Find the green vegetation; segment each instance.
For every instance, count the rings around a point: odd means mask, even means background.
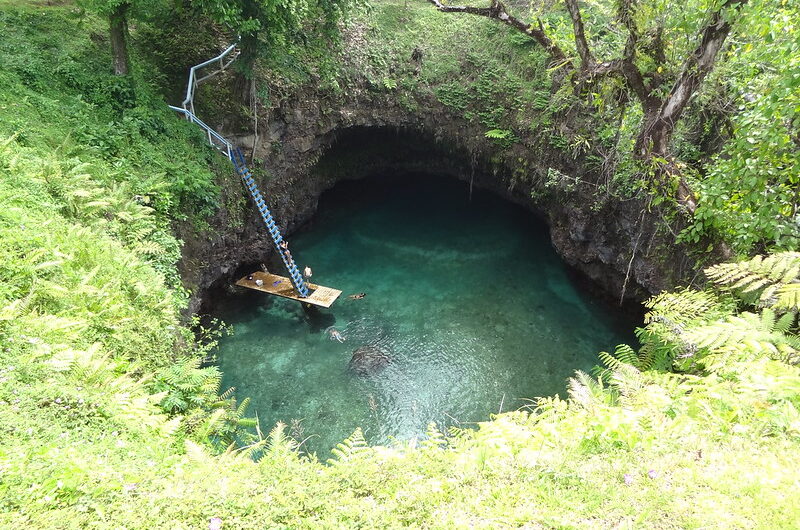
[[[18,528],[201,528],[219,516],[225,528],[562,527],[701,527],[796,528],[800,523],[800,497],[795,470],[800,469],[800,342],[797,315],[800,310],[800,254],[788,252],[708,269],[710,288],[661,295],[650,301],[640,348],[624,347],[600,356],[606,367],[593,376],[579,373],[570,383],[569,399],[543,398],[526,410],[503,414],[472,429],[441,433],[432,425],[426,440],[369,448],[358,430],[329,455],[305,455],[282,425],[247,437],[246,399],[239,404],[220,388],[218,371],[200,366],[222,328],[193,333],[179,315],[187,300],[176,270],[181,244],[173,235],[176,222],[207,231],[209,217],[219,206],[219,176],[228,169],[197,132],[167,112],[159,95],[156,52],[131,54],[131,80],[112,75],[106,23],[71,6],[51,7],[0,3],[0,468],[0,527]],[[425,4],[381,4],[347,22],[374,32],[336,70],[315,68],[315,51],[281,68],[303,74],[288,83],[316,82],[324,71],[333,92],[366,75],[372,90],[389,92],[410,107],[425,93],[486,128],[486,136],[507,148],[533,131],[549,131],[575,101],[572,91],[551,91],[544,53],[525,38],[482,19],[448,18]],[[741,111],[731,117],[734,137],[719,154],[698,157],[693,184],[701,182],[696,233],[721,232],[743,253],[756,248],[792,248],[797,199],[797,29],[789,16],[767,42],[748,41],[718,70],[731,76],[712,79],[699,97],[708,99],[724,82],[741,91]],[[539,137],[584,155],[590,131],[579,120],[575,129]],[[697,145],[686,129],[678,132],[677,147]],[[753,53],[764,59],[759,68],[740,73]],[[602,141],[613,139],[614,129],[597,131]],[[144,21],[134,37],[144,38],[149,30]],[[456,33],[493,45],[481,48]],[[412,57],[418,45],[424,59],[419,66]],[[767,45],[777,46],[781,55],[767,56]],[[765,10],[762,28],[774,22]]]
[[[487,131],[508,131],[504,139],[516,138],[514,132],[521,136],[547,131],[559,109],[550,105],[550,81],[544,54],[530,43],[484,20],[446,19],[425,3],[380,2],[373,4],[369,10],[354,12],[347,23],[348,47],[344,53],[342,70],[343,86],[360,84],[366,80],[372,90],[393,92],[396,99],[411,109],[427,98],[433,97],[451,109],[454,113],[484,126]],[[469,33],[470,39],[462,38]]]
[[[681,240],[723,242],[742,258],[755,251],[796,249],[800,235],[798,184],[798,99],[800,92],[797,3],[779,0],[715,2],[638,2],[602,1],[579,4],[574,0],[554,4],[498,3],[512,17],[538,25],[560,50],[551,54],[533,37],[499,22],[493,10],[481,17],[439,12],[430,2],[413,2],[375,2],[371,11],[350,17],[351,32],[369,43],[360,50],[348,50],[344,68],[353,63],[353,76],[366,75],[375,90],[386,90],[383,79],[392,79],[396,99],[413,109],[416,101],[434,97],[457,114],[484,126],[491,139],[506,131],[499,144],[506,149],[516,145],[534,153],[555,150],[569,153],[580,163],[603,195],[624,196],[650,194],[654,205],[669,203],[674,214],[689,220]],[[716,8],[728,27],[724,44],[709,68],[695,68],[692,57]],[[574,5],[585,28],[586,56],[576,43],[569,5]],[[669,105],[672,92],[685,85],[691,98]],[[668,107],[682,109],[672,116],[660,115]],[[487,2],[464,2],[480,8]],[[525,174],[528,180],[545,177]]]
[[[0,333],[2,345],[2,406],[3,510],[6,518],[26,496],[10,478],[17,472],[41,482],[33,488],[51,500],[30,497],[44,507],[54,507],[74,496],[91,469],[90,459],[103,454],[86,452],[87,440],[96,440],[99,448],[115,433],[129,430],[142,444],[153,438],[168,446],[166,436],[179,430],[203,440],[224,435],[228,425],[239,420],[231,401],[217,399],[219,376],[189,360],[182,379],[163,370],[178,358],[199,358],[213,345],[214,331],[201,344],[178,317],[187,300],[176,269],[181,243],[173,234],[173,223],[191,221],[198,231],[217,207],[216,159],[193,128],[173,118],[144,77],[128,84],[111,75],[108,50],[89,38],[98,32],[97,21],[70,9],[47,10],[5,7],[0,14],[0,197],[3,206],[0,215],[0,308]],[[202,375],[201,388],[191,389],[206,400],[178,408],[189,417],[203,410],[215,411],[191,422],[167,418],[164,414],[176,412],[177,394]],[[100,491],[114,487],[112,482],[89,486]],[[81,464],[71,458],[90,458]],[[54,35],[64,44],[55,46]]]
[[[775,20],[755,11],[756,6],[751,6],[753,23],[749,30],[760,38],[736,42],[725,65],[717,74],[715,82],[720,86],[730,85],[731,89],[726,104],[736,109],[730,113],[731,137],[720,152],[707,161],[697,181],[701,199],[695,221],[696,230],[713,230],[722,235],[742,254],[767,248],[794,249],[800,248],[800,134],[800,40],[797,22],[800,17],[800,10],[796,3],[784,2],[784,16]]]

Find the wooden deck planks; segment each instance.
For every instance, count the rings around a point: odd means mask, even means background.
[[[307,298],[302,298],[298,296],[289,278],[280,276],[274,274],[259,271],[252,273],[253,280],[249,280],[245,277],[237,281],[235,285],[256,290],[270,294],[325,308],[329,308],[335,301],[341,295],[342,291],[310,283],[306,283],[311,293]],[[260,286],[256,285],[256,280],[260,279],[264,283]]]

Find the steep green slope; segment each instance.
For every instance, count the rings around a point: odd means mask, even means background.
[[[109,61],[102,22],[65,7],[3,5],[0,11],[0,393],[0,526],[11,528],[203,528],[219,517],[224,528],[459,527],[798,527],[800,515],[796,470],[800,468],[800,371],[772,355],[770,345],[797,334],[797,318],[780,325],[765,318],[723,343],[673,336],[674,327],[657,328],[667,317],[687,329],[703,329],[730,318],[736,307],[730,295],[678,296],[670,314],[661,305],[643,337],[657,351],[640,359],[621,351],[618,357],[639,367],[693,350],[691,374],[673,375],[607,360],[616,369],[606,386],[580,374],[571,385],[570,401],[543,400],[535,412],[514,412],[446,437],[432,428],[428,439],[392,448],[367,448],[358,433],[342,444],[328,465],[302,455],[279,427],[247,449],[224,448],[240,416],[235,404],[218,399],[217,374],[195,368],[209,345],[196,343],[177,316],[185,300],[175,268],[181,246],[172,234],[172,224],[183,219],[202,231],[204,217],[217,207],[216,175],[229,171],[193,130],[168,113],[148,80],[148,64],[140,57],[133,86],[107,75]],[[797,282],[797,268],[785,268],[782,283]],[[743,297],[737,303],[743,308],[754,302]]]

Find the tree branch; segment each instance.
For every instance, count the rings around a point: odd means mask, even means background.
[[[713,13],[709,22],[703,29],[701,33],[700,43],[684,62],[681,72],[672,89],[662,105],[657,120],[669,125],[671,130],[684,109],[704,78],[712,69],[717,56],[731,28],[731,22],[723,17],[722,11],[728,9],[737,9],[746,4],[749,0],[727,0],[718,11]]]
[[[551,39],[547,35],[540,23],[535,27],[509,14],[500,0],[491,0],[490,7],[482,8],[470,6],[456,6],[444,5],[438,0],[427,0],[441,12],[452,13],[465,13],[497,20],[524,33],[532,38],[547,51],[551,58],[551,64],[568,63],[567,56],[559,46]]]
[[[564,0],[573,23],[573,32],[578,53],[581,60],[581,66],[582,70],[587,71],[591,69],[595,64],[595,60],[590,50],[586,39],[584,26],[578,5],[576,0]]]
[[[633,15],[633,4],[635,0],[619,0],[618,14],[618,18],[628,32],[628,36],[623,53],[623,58],[629,61],[633,61],[636,54],[636,48],[639,38],[639,33]]]

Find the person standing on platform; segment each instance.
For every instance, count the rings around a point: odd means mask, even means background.
[[[312,270],[310,267],[306,266],[303,273],[304,279],[307,282],[309,282],[311,277],[312,277]]]

